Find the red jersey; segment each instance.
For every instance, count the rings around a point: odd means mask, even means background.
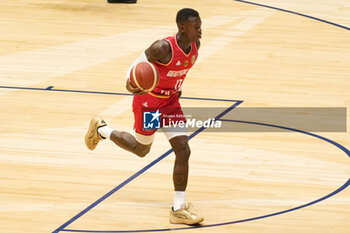
[[[194,42],[191,43],[191,51],[187,54],[180,48],[177,42],[176,35],[163,39],[169,42],[171,48],[172,54],[170,61],[166,64],[160,63],[158,62],[154,63],[158,70],[160,75],[160,80],[157,86],[151,91],[155,94],[167,95],[171,95],[179,91],[186,76],[189,70],[194,64],[197,58],[198,54],[196,43]]]

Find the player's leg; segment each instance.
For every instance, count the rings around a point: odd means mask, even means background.
[[[111,133],[108,132],[109,130],[106,125],[105,127],[100,128],[98,132],[99,132],[102,136],[104,132],[108,133],[103,135],[112,141],[117,145],[120,147],[137,155],[140,157],[144,157],[145,155],[149,153],[153,141],[154,135],[155,134],[147,136],[141,135],[140,136],[137,132],[135,137],[131,134],[127,132],[122,131],[114,130],[113,129]]]
[[[170,123],[183,122],[187,121],[182,111],[177,95],[172,95],[168,101],[166,106],[160,109],[163,115],[163,120],[164,124],[168,124],[168,126],[163,125],[162,129],[169,141],[174,151],[176,157],[173,170],[174,196],[174,204],[170,211],[170,215],[169,219],[170,223],[180,223],[192,225],[193,224],[197,224],[203,221],[205,219],[189,211],[190,205],[185,205],[185,192],[187,185],[189,169],[189,160],[191,152],[188,142],[190,141],[187,135],[187,129],[179,126],[177,127]],[[168,116],[166,120],[164,116]],[[172,127],[169,125],[173,125]]]
[[[191,152],[190,148],[188,143],[189,139],[186,132],[181,133],[177,132],[178,133],[171,132],[167,131],[169,132],[165,132],[174,151],[176,157],[175,160],[173,172],[174,194],[174,203],[170,213],[169,221],[172,223],[179,223],[192,225],[193,224],[197,224],[203,221],[204,218],[193,213],[189,211],[190,206],[191,207],[190,203],[185,204],[185,192],[187,185],[189,169],[189,160]]]
[[[154,135],[140,135],[136,133],[136,137],[135,137],[129,133],[121,131],[115,130],[107,126],[103,119],[96,117],[91,120],[89,128],[87,133],[85,137],[85,142],[87,146],[90,150],[94,150],[96,147],[99,141],[105,139],[109,139],[122,148],[131,152],[139,156],[140,157],[144,157],[149,151],[151,147],[153,141]]]
[[[173,138],[169,140],[170,143],[173,149],[176,156],[174,165],[173,174],[173,180],[175,191],[180,191],[178,192],[184,191],[186,190],[188,178],[188,169],[189,171],[188,164],[189,158],[191,153],[190,148],[188,144],[188,136],[186,135],[182,135]]]
[[[134,95],[133,102],[132,106],[134,115],[134,128],[136,133],[135,137],[127,132],[119,131],[108,127],[106,123],[100,118],[95,118],[91,120],[90,127],[87,134],[91,134],[94,138],[85,140],[87,145],[89,149],[93,150],[96,146],[99,141],[103,139],[109,139],[114,142],[118,146],[139,156],[139,157],[143,157],[149,152],[154,138],[154,134],[156,131],[156,129],[149,131],[145,132],[143,129],[143,112],[144,102],[149,103],[149,105],[153,107],[153,104],[157,105],[158,103],[154,101],[147,99],[150,97],[147,95]]]

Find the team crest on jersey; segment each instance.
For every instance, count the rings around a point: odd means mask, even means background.
[[[191,62],[193,65],[196,59],[196,55],[193,55],[191,58]]]
[[[184,67],[187,67],[188,65],[188,61],[187,59],[184,63]]]

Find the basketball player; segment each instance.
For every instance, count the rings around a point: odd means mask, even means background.
[[[143,158],[150,150],[156,129],[149,129],[145,130],[143,127],[143,112],[145,108],[157,109],[161,113],[178,117],[169,120],[174,121],[186,121],[183,115],[179,101],[181,93],[181,87],[188,71],[196,61],[202,32],[201,27],[201,20],[198,12],[192,9],[186,8],[181,10],[177,13],[176,20],[178,31],[176,35],[160,40],[155,41],[131,66],[127,75],[126,87],[128,91],[134,94],[133,103],[135,137],[128,133],[119,131],[111,128],[100,118],[95,118],[90,121],[90,125],[85,138],[86,146],[93,151],[101,139],[109,139],[122,148],[131,152]],[[167,128],[163,128],[176,156],[173,172],[173,181],[175,190],[174,195],[174,203],[171,209],[169,219],[170,223],[197,224],[205,219],[189,211],[190,204],[185,202],[185,192],[188,179],[188,175],[190,151],[188,140],[187,131],[182,130],[178,131]],[[145,61],[153,63],[158,70],[160,75],[160,80],[158,85],[151,91],[147,93],[137,88],[132,87],[129,78],[131,68],[136,64]]]

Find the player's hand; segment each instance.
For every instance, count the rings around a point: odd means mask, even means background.
[[[147,93],[147,91],[142,90],[136,87],[135,89],[131,84],[130,80],[128,79],[127,78],[126,87],[126,88],[130,93],[138,95],[143,95]]]

